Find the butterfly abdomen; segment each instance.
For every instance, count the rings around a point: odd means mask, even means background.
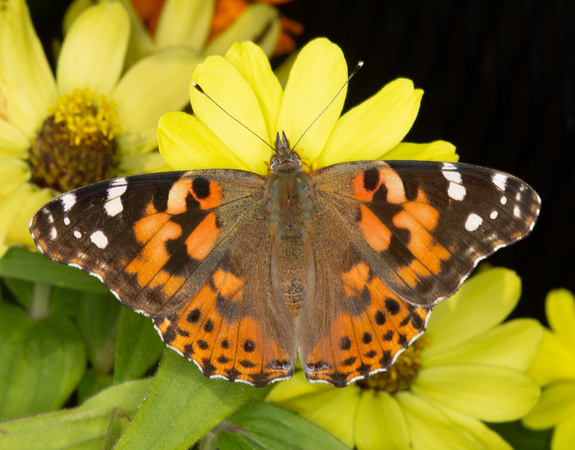
[[[311,192],[311,180],[305,172],[296,169],[285,173],[272,173],[267,184],[267,214],[269,214],[271,237],[271,260],[270,273],[273,285],[274,298],[282,299],[295,318],[306,302],[312,300],[315,281],[315,269],[310,237],[310,214],[313,208]]]

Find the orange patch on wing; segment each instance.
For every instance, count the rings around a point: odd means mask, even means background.
[[[168,202],[167,213],[172,214],[180,214],[187,211],[188,207],[186,199],[189,194],[200,204],[200,209],[204,210],[214,208],[220,205],[222,198],[221,188],[216,182],[209,182],[209,194],[207,197],[201,198],[194,192],[193,185],[193,179],[185,178],[178,181],[173,185],[169,193]]]
[[[204,259],[213,249],[220,230],[216,227],[216,215],[212,212],[206,216],[206,217],[193,231],[186,240],[187,251],[190,258],[198,260]]]
[[[369,276],[369,268],[366,263],[361,262],[356,265],[352,267],[349,271],[342,274],[341,278],[344,284],[344,290],[347,296],[356,295],[363,290],[367,283]]]
[[[400,177],[397,172],[392,169],[388,167],[380,169],[380,181],[386,186],[387,190],[387,201],[391,203],[398,204],[402,204],[407,202],[403,183]]]
[[[353,182],[354,188],[354,197],[359,200],[363,201],[368,202],[372,201],[374,193],[378,190],[381,185],[381,179],[373,190],[369,190],[365,188],[365,174],[361,173],[355,177]]]
[[[404,205],[404,209],[419,222],[429,231],[433,231],[437,225],[439,220],[439,211],[432,206],[428,204],[427,198],[424,192],[420,188],[416,201],[409,202]]]
[[[135,224],[134,228],[135,236],[138,241],[142,243],[146,243],[169,221],[170,217],[168,214],[161,213],[147,216],[141,219]]]
[[[131,273],[137,273],[138,279],[138,283],[142,286],[148,285],[160,271],[164,265],[168,262],[170,256],[166,249],[166,241],[178,238],[181,234],[181,227],[173,222],[166,222],[161,228],[155,229],[155,233],[148,241],[139,255],[134,259],[130,263],[125,269]],[[160,215],[150,216],[140,220],[136,226],[137,235],[138,237],[138,225],[142,222],[154,219]],[[147,227],[143,225],[142,229],[148,231]]]
[[[360,205],[361,216],[361,220],[358,224],[366,241],[375,251],[380,252],[387,250],[389,248],[391,237],[391,232],[387,226],[381,222],[369,208],[364,205]]]
[[[177,275],[172,275],[166,271],[160,270],[156,276],[151,280],[148,286],[150,288],[154,288],[160,286],[163,293],[168,297],[175,295],[181,287],[185,281],[185,278]]]
[[[408,229],[411,234],[411,238],[407,246],[415,258],[411,263],[398,271],[402,279],[412,287],[416,285],[421,277],[427,277],[439,274],[441,267],[441,261],[449,258],[452,254],[434,239],[432,234],[427,230],[425,225],[432,225],[436,226],[439,215],[430,211],[429,205],[409,202],[415,206],[409,207],[416,212],[413,216],[406,207],[406,211],[401,212],[394,216],[393,221],[394,225],[400,228]]]
[[[238,294],[245,283],[245,281],[235,276],[231,273],[218,268],[212,277],[214,285],[220,294],[225,297],[234,296],[234,298]]]

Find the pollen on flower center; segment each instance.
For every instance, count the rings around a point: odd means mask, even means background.
[[[50,187],[62,192],[87,184],[109,178],[114,175],[117,167],[116,143],[114,138],[121,130],[118,124],[118,115],[115,104],[102,94],[98,95],[87,88],[82,90],[76,89],[72,95],[63,95],[58,98],[56,106],[49,109],[50,114],[44,122],[33,144],[29,150],[29,162],[32,174],[32,180],[41,187]]]
[[[306,173],[310,174],[315,171],[318,170],[319,164],[317,160],[315,160],[311,161],[310,159],[306,157],[302,157],[301,159],[301,163],[303,168]]]
[[[400,391],[408,389],[411,383],[418,373],[421,367],[421,350],[429,344],[429,339],[424,335],[417,340],[399,356],[391,368],[387,371],[378,373],[370,377],[357,381],[356,385],[365,390],[385,391],[391,394],[394,394]]]

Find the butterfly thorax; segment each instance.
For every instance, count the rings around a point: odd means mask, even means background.
[[[271,275],[275,293],[279,298],[283,299],[295,317],[305,302],[313,294],[313,281],[315,277],[315,270],[310,238],[310,215],[313,210],[313,194],[311,178],[303,169],[298,154],[290,149],[285,133],[280,140],[279,133],[277,135],[275,152],[270,161],[271,172],[266,183],[266,196],[265,213],[268,217],[271,229]]]

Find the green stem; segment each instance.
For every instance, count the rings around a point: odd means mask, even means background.
[[[47,283],[39,282],[35,282],[34,286],[34,290],[32,300],[29,309],[29,314],[32,319],[36,320],[41,319],[47,316],[50,312],[50,303],[51,285]]]

